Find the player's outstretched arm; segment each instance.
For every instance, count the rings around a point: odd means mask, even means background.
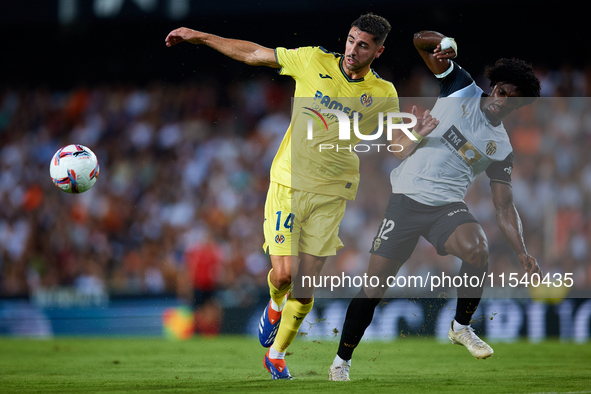
[[[401,145],[403,150],[394,153],[399,159],[403,160],[412,154],[423,138],[428,135],[436,128],[439,123],[437,119],[432,117],[429,110],[424,111],[421,115],[417,115],[417,107],[413,105],[412,113],[417,119],[417,123],[413,129],[415,136],[420,139],[417,141],[411,139],[403,132],[399,130],[393,132],[391,143]]]
[[[497,222],[502,233],[505,238],[517,254],[519,262],[523,269],[530,274],[537,273],[542,275],[542,271],[539,266],[535,258],[528,254],[525,245],[523,237],[523,230],[521,221],[518,213],[513,201],[512,189],[509,185],[495,182],[492,182],[491,186],[493,201],[496,211]]]
[[[166,46],[170,47],[182,42],[188,42],[194,44],[201,44],[206,45],[231,58],[249,65],[258,66],[265,66],[275,68],[281,68],[277,61],[273,49],[261,46],[252,42],[225,38],[183,27],[170,31],[165,40]]]
[[[450,66],[449,59],[454,59],[457,55],[455,41],[450,38],[442,42],[447,37],[442,34],[434,31],[421,31],[414,34],[413,43],[416,48],[430,70],[436,75],[444,73]]]

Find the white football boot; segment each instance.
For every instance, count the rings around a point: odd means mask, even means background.
[[[452,321],[450,329],[448,333],[448,337],[453,344],[461,345],[466,347],[472,355],[478,359],[485,359],[493,355],[494,351],[488,344],[480,339],[474,332],[473,328],[469,326],[459,332],[455,332],[453,328],[454,319]]]
[[[349,370],[350,368],[348,364],[344,363],[343,364],[337,365],[331,365],[330,370],[329,368],[328,379],[330,381],[350,381],[349,376]]]

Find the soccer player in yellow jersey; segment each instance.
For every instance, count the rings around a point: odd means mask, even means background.
[[[313,289],[300,288],[292,290],[292,272],[295,279],[304,275],[311,276],[319,274],[328,256],[334,255],[343,245],[338,236],[339,225],[345,210],[346,200],[354,200],[359,180],[358,159],[352,147],[361,140],[357,134],[350,138],[348,149],[337,149],[342,118],[322,110],[338,110],[354,123],[356,118],[359,132],[366,135],[371,133],[377,128],[378,112],[399,112],[397,93],[393,84],[380,78],[370,67],[371,63],[384,52],[383,42],[392,27],[383,17],[368,13],[353,22],[348,33],[344,55],[329,52],[321,47],[282,48],[270,49],[251,42],[226,38],[182,27],[170,32],[165,41],[169,47],[184,41],[195,44],[204,44],[235,60],[254,66],[266,66],[278,69],[280,74],[291,76],[296,82],[292,120],[271,167],[271,181],[265,205],[264,248],[269,251],[272,267],[268,276],[271,299],[260,320],[259,338],[262,345],[269,348],[263,363],[274,379],[292,379],[284,361],[285,352],[295,337],[301,324],[313,305]],[[420,135],[427,134],[435,127],[435,121],[426,113],[420,117],[414,131]],[[415,143],[412,139],[405,137],[395,142],[404,149],[411,150]],[[321,127],[310,134],[305,127],[312,124],[314,118]]]

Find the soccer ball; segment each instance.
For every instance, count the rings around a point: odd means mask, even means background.
[[[74,144],[63,147],[58,150],[53,157],[50,164],[50,175],[54,184],[63,191],[69,193],[82,193],[90,189],[95,183],[99,173],[99,166],[98,161],[94,153],[88,148],[82,145]]]

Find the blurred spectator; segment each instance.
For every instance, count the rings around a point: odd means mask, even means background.
[[[222,250],[213,240],[211,236],[206,236],[204,240],[201,240],[187,248],[184,259],[186,264],[187,276],[192,291],[191,299],[195,313],[195,332],[204,334],[213,335],[218,333],[220,328],[221,320],[223,316],[222,309],[216,298],[216,294],[219,289],[220,283],[220,275],[224,258]]]

